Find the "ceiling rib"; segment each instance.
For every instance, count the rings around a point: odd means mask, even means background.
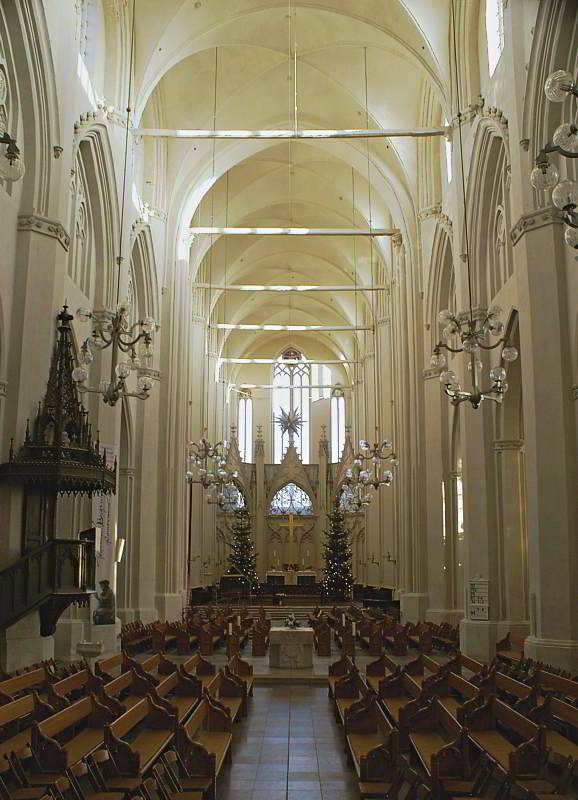
[[[337,228],[275,227],[214,227],[198,226],[188,228],[189,232],[195,236],[200,234],[244,236],[250,235],[269,236],[285,236],[289,235],[300,236],[349,236],[376,237],[395,236],[401,232],[396,228],[372,228],[368,229],[352,228]]]
[[[209,327],[224,330],[267,331],[272,332],[284,331],[303,332],[338,331],[371,331],[374,329],[370,326],[336,325],[300,325],[296,324],[282,325],[273,324],[225,323],[217,323]]]
[[[371,138],[422,138],[448,136],[451,128],[441,127],[427,128],[389,129],[380,128],[372,129],[345,129],[341,130],[323,129],[309,129],[295,130],[291,129],[263,130],[219,130],[185,129],[141,128],[133,129],[134,135],[146,137],[188,139],[227,139],[231,140],[254,139],[281,139],[285,140],[300,139],[348,139]]]
[[[194,284],[192,288],[201,289],[208,289],[219,291],[266,292],[289,293],[328,292],[364,292],[381,291],[386,289],[386,285],[378,285],[365,287],[353,284],[349,285],[254,285],[250,284],[226,285],[218,285],[200,282]]]
[[[280,363],[280,358],[246,358],[224,357],[218,359],[222,363],[257,365],[274,365]],[[344,365],[360,363],[363,362],[355,361],[348,359],[331,359],[329,360],[292,360],[288,362],[291,366],[297,366],[301,365],[305,366],[316,365]]]

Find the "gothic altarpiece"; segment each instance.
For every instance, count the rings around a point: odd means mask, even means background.
[[[341,491],[346,472],[353,462],[353,450],[349,436],[346,440],[341,463],[330,465],[328,443],[324,433],[319,443],[319,464],[303,464],[292,441],[287,448],[282,462],[278,464],[264,464],[265,443],[259,430],[254,449],[255,463],[250,464],[242,462],[235,430],[232,429],[227,467],[239,473],[235,485],[227,490],[225,504],[217,514],[217,534],[216,571],[219,576],[227,571],[227,561],[235,509],[244,505],[248,506],[252,521],[259,579],[265,581],[268,573],[314,573],[317,580],[323,580],[323,545],[327,528],[327,515],[335,498]],[[354,576],[362,582],[365,562],[365,514],[346,512],[346,524],[351,536],[353,567]]]

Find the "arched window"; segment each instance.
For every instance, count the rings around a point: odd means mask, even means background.
[[[447,182],[451,183],[453,175],[452,156],[452,142],[448,138],[444,138],[444,139],[446,170]],[[444,127],[447,127],[449,123],[448,123],[447,119],[444,119]]]
[[[223,491],[224,497],[224,501],[221,507],[222,512],[227,513],[233,513],[246,507],[246,503],[245,496],[236,484],[232,483],[225,486]]]
[[[243,462],[252,462],[253,454],[252,450],[253,438],[253,420],[252,397],[248,394],[240,396],[238,410],[238,438],[240,455]]]
[[[336,463],[340,461],[345,441],[345,398],[342,390],[336,389],[333,393],[331,400],[330,430],[331,436],[331,462]]]
[[[276,492],[270,504],[269,511],[269,515],[287,515],[291,514],[300,515],[311,515],[313,512],[313,505],[311,500],[307,493],[294,483],[290,482]]]
[[[489,75],[492,76],[495,70],[504,47],[504,15],[503,0],[486,0],[486,12],[485,16],[488,63]]]
[[[278,360],[273,369],[273,384],[272,403],[274,435],[274,463],[281,463],[289,442],[289,434],[283,432],[275,420],[280,414],[282,409],[287,412],[298,411],[301,417],[301,426],[298,434],[294,436],[295,447],[303,463],[309,463],[309,437],[311,366],[306,362],[302,353],[291,348],[285,351]]]

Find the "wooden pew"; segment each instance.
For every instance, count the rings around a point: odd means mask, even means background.
[[[43,666],[12,677],[0,683],[0,704],[10,703],[18,696],[27,693],[33,689],[40,692],[44,689],[52,682],[57,680],[55,674],[47,668]]]
[[[104,743],[111,753],[122,775],[132,777],[143,776],[173,739],[177,721],[176,716],[154,702],[148,695],[104,729]]]
[[[41,770],[46,772],[63,771],[77,762],[102,745],[104,738],[104,726],[113,721],[114,713],[91,694],[41,722],[35,722],[32,727],[31,746],[36,759]]]
[[[393,654],[397,656],[403,656],[407,655],[408,643],[408,639],[406,631],[404,627],[397,625],[391,631],[385,634],[384,641],[385,647],[391,648]]]
[[[118,670],[122,671],[125,660],[125,655],[122,651],[114,655],[97,661],[95,662],[94,668],[94,672],[97,677],[99,677],[106,683],[113,680],[113,671]]]
[[[366,681],[368,686],[378,693],[379,689],[379,684],[384,678],[397,673],[402,670],[399,665],[395,665],[393,669],[391,659],[382,653],[376,660],[366,665]]]
[[[176,716],[178,722],[185,720],[191,712],[202,695],[203,688],[201,683],[196,677],[177,670],[167,677],[156,686],[151,686],[147,692],[156,704],[164,708],[170,713]]]
[[[231,673],[227,674],[224,670],[220,670],[215,677],[207,689],[209,695],[221,705],[224,709],[228,710],[233,723],[237,721],[247,713],[247,689],[246,685],[242,680]]]
[[[327,657],[331,655],[331,630],[328,624],[322,621],[314,627],[314,645],[318,656]]]
[[[345,724],[345,717],[349,708],[366,696],[368,691],[367,686],[361,677],[355,666],[352,671],[338,679],[334,685],[333,691],[334,707],[336,718],[341,724]]]
[[[477,743],[482,750],[486,751],[499,766],[509,774],[537,775],[545,756],[546,740],[545,730],[490,694],[483,704],[464,714],[464,724],[469,729],[471,738]],[[518,745],[509,740],[511,739],[523,742]]]
[[[428,689],[431,695],[436,697],[444,707],[461,725],[464,721],[464,716],[467,711],[472,710],[483,700],[484,694],[477,686],[468,681],[460,675],[451,671],[446,671],[436,676],[436,680],[428,684]]]
[[[152,650],[156,653],[163,653],[176,644],[177,636],[174,626],[168,623],[157,623],[152,630],[151,644]]]
[[[204,689],[209,687],[216,674],[216,669],[215,665],[203,658],[199,653],[196,653],[179,667],[187,674],[195,675],[202,683]]]
[[[185,724],[176,727],[175,746],[187,775],[192,778],[204,778],[210,780],[210,797],[214,800],[217,778],[224,764],[231,759],[230,751],[232,738],[232,722],[230,716],[214,703],[207,691]]]
[[[101,686],[97,691],[97,695],[102,703],[116,710],[116,716],[120,716],[127,710],[135,705],[146,695],[160,683],[150,675],[139,673],[132,669],[123,673],[108,683]]]
[[[0,773],[9,768],[5,759],[11,752],[17,752],[31,744],[31,726],[35,721],[39,722],[51,716],[54,712],[52,707],[39,698],[37,692],[33,691],[31,693],[4,705],[0,707],[0,729],[2,733],[2,740],[0,744]]]
[[[438,700],[434,700],[422,708],[409,722],[409,740],[413,750],[430,781],[434,796],[440,795],[440,781],[444,779],[466,779],[470,777],[471,742],[466,731]]]
[[[396,674],[385,678],[380,681],[378,697],[393,724],[399,728],[401,745],[404,751],[408,745],[407,734],[409,721],[431,698],[431,694],[418,683],[406,671],[402,670]]]
[[[254,679],[253,674],[253,665],[236,655],[229,659],[226,669],[239,678],[246,684],[248,698],[253,696]]]
[[[500,659],[513,663],[519,663],[524,657],[524,647],[525,637],[509,632],[504,638],[496,643],[496,656]]]
[[[192,652],[193,649],[198,646],[198,636],[194,628],[190,626],[186,621],[182,623],[174,626],[174,631],[176,638],[176,650],[178,655],[186,655]]]
[[[538,685],[543,689],[555,692],[560,695],[574,701],[578,700],[578,681],[573,680],[555,674],[546,670],[539,668],[536,672],[535,679]]]
[[[409,645],[417,649],[421,653],[429,655],[433,652],[433,640],[431,628],[428,626],[420,623],[415,629],[408,634]]]
[[[360,782],[390,780],[397,764],[399,751],[398,732],[385,716],[373,692],[367,696],[367,702],[358,704],[347,713],[345,719],[345,731],[348,753],[358,776]]]
[[[265,656],[267,648],[269,644],[269,628],[260,622],[256,622],[251,632],[252,654],[254,656]]]
[[[333,697],[334,686],[336,681],[353,670],[354,665],[351,659],[346,655],[335,662],[329,665],[328,672],[328,691],[329,697]]]
[[[522,713],[524,713],[535,706],[537,701],[537,690],[534,686],[529,686],[506,675],[494,668],[488,672],[486,676],[477,680],[476,684],[485,695],[493,694]]]
[[[213,622],[210,622],[205,625],[197,629],[197,633],[199,640],[199,646],[201,655],[212,655],[216,646],[224,639],[224,630]]]
[[[91,692],[96,692],[102,683],[102,679],[96,678],[89,669],[84,669],[48,686],[47,695],[47,701],[56,709],[62,709],[74,701]]]
[[[562,757],[569,758],[578,763],[578,708],[550,695],[546,697],[542,703],[537,705],[527,713],[529,718],[537,724],[546,726],[546,746]],[[559,731],[560,727],[567,732],[566,736]]]

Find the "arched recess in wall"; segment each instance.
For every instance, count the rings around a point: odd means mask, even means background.
[[[516,623],[525,622],[529,619],[527,526],[526,519],[526,486],[524,444],[524,429],[521,358],[507,365],[508,390],[496,414],[495,460],[496,464],[498,538],[499,543],[500,575],[501,618]],[[520,349],[518,313],[513,310],[507,326],[507,337],[516,347]]]
[[[575,75],[578,64],[578,27],[576,23],[576,0],[540,0],[534,30],[531,52],[527,61],[528,67],[522,127],[523,135],[522,142],[527,142],[527,172],[528,177],[540,148],[550,140],[557,126],[566,120],[568,105],[548,101],[544,93],[544,85],[547,78],[554,70],[565,69]],[[558,165],[563,178],[566,170],[569,178],[578,174],[578,166],[573,159],[553,156],[553,161]],[[550,205],[550,192],[538,192],[534,191],[536,208]],[[532,191],[528,180],[528,191]]]
[[[122,402],[121,415],[119,457],[118,506],[118,524],[117,537],[126,539],[123,558],[117,568],[117,606],[123,622],[130,621],[126,616],[126,610],[131,608],[131,585],[133,578],[131,574],[131,552],[136,543],[134,539],[133,513],[134,509],[134,483],[135,477],[132,422],[130,409],[128,401],[125,397]]]
[[[461,455],[459,411],[450,404],[440,387],[439,392],[439,412],[437,405],[435,412],[441,415],[440,443],[441,447],[441,483],[439,487],[438,500],[441,506],[439,516],[442,526],[440,537],[444,554],[443,563],[446,609],[462,608],[462,557],[464,532],[459,528],[464,516],[459,514],[459,502],[462,498]],[[441,337],[443,326],[438,320],[439,311],[447,309],[457,312],[456,285],[453,251],[450,225],[445,221],[439,223],[435,231],[432,252],[432,265],[428,295],[428,318],[430,322],[430,351]],[[448,368],[455,368],[455,354],[447,352]]]
[[[16,136],[26,167],[26,173],[23,179],[20,207],[22,212],[49,216],[51,177],[54,162],[53,147],[60,144],[59,118],[53,66],[43,5],[33,0],[20,0],[0,4],[0,40],[12,86],[13,113],[10,121],[11,135]]]
[[[69,225],[72,236],[67,269],[70,278],[92,305],[108,308],[115,307],[117,286],[116,258],[118,246],[118,205],[112,153],[106,127],[100,125],[83,132],[77,145],[70,188],[70,212]]]
[[[509,189],[510,172],[509,155],[501,130],[493,121],[482,119],[478,123],[474,138],[473,159],[469,181],[468,216],[470,227],[470,259],[473,281],[473,306],[487,306],[513,274],[512,244],[508,232],[511,228]]]

